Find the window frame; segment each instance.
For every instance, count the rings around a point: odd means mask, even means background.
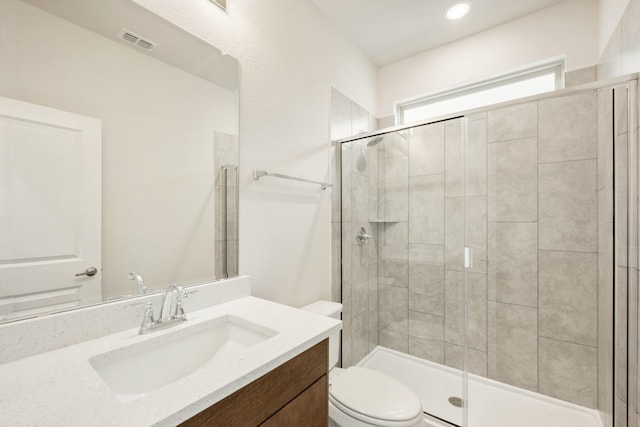
[[[565,63],[565,56],[560,56],[512,70],[508,72],[475,81],[451,88],[416,97],[403,100],[394,103],[394,107],[395,121],[396,125],[408,124],[404,119],[404,114],[406,110],[456,98],[462,96],[532,79],[553,73],[555,76],[555,91],[564,87]],[[417,121],[429,120],[439,116],[421,118]],[[507,99],[503,102],[507,102],[513,99]],[[475,108],[481,108],[482,106],[472,107]]]

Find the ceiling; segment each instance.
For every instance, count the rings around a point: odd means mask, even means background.
[[[363,50],[376,65],[382,66],[396,61],[477,33],[559,3],[564,0],[470,0],[472,8],[467,16],[457,21],[450,21],[443,17],[448,6],[454,4],[457,0],[313,0],[322,11],[349,37]]]

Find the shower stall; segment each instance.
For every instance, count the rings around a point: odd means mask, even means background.
[[[339,251],[340,296],[343,306],[342,366],[360,365],[381,371],[407,384],[419,397],[429,423],[435,426],[500,427],[592,427],[635,426],[637,421],[638,231],[637,81],[632,77],[544,94],[424,123],[395,127],[335,141],[340,187],[340,244],[333,247]]]

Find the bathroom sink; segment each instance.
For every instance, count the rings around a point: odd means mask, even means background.
[[[276,335],[276,331],[233,315],[228,315],[155,337],[145,341],[92,357],[89,361],[91,365],[120,400],[133,400],[187,376],[206,365],[240,358],[252,347]]]

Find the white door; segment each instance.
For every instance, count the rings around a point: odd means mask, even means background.
[[[28,103],[0,97],[0,321],[97,302],[101,300],[101,134],[102,125],[100,120]],[[97,274],[76,276],[92,266],[97,270]]]

